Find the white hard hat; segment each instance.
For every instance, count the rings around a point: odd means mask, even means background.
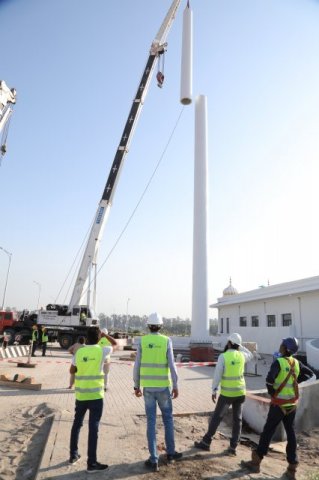
[[[157,313],[153,313],[151,314],[150,314],[147,320],[147,325],[163,325],[163,321],[161,315],[160,315]]]
[[[108,334],[108,329],[107,328],[103,328],[99,330],[101,331],[100,332],[104,334]]]
[[[232,344],[241,345],[242,343],[242,338],[240,334],[236,333],[232,333],[228,338],[228,342],[229,340]]]

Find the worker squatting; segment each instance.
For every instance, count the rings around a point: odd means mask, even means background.
[[[154,313],[148,317],[147,324],[150,332],[142,338],[137,350],[133,376],[135,396],[144,398],[147,423],[147,438],[149,457],[144,463],[146,469],[152,472],[159,472],[159,459],[156,441],[156,409],[158,405],[161,410],[165,432],[166,454],[167,463],[180,460],[184,454],[177,451],[175,445],[173,411],[172,400],[179,396],[178,377],[175,364],[171,339],[160,333],[163,322],[160,314]],[[100,330],[96,327],[92,327],[88,330],[86,345],[82,340],[69,352],[73,354],[72,364],[70,368],[70,389],[75,384],[75,415],[71,431],[69,464],[74,464],[81,458],[78,449],[79,436],[85,414],[89,410],[89,427],[87,469],[88,473],[107,470],[109,465],[101,463],[97,460],[97,444],[99,424],[102,415],[104,394],[106,390],[110,355],[116,342],[105,329]],[[315,374],[293,356],[298,350],[298,341],[294,338],[284,338],[280,346],[279,355],[272,364],[266,379],[267,390],[271,397],[269,413],[256,449],[252,451],[251,461],[241,461],[241,466],[251,472],[259,472],[262,459],[267,455],[270,443],[277,426],[282,421],[287,435],[286,457],[288,465],[285,474],[288,479],[295,480],[298,463],[297,446],[294,423],[299,395],[298,384],[310,378]],[[232,406],[232,417],[233,425],[229,448],[223,453],[235,457],[241,434],[243,404],[245,400],[246,390],[244,375],[245,363],[253,359],[253,354],[242,345],[242,337],[237,333],[233,333],[229,337],[223,353],[219,356],[215,371],[212,387],[212,400],[216,405],[205,436],[194,443],[194,447],[206,451],[210,450],[213,437],[227,410]]]

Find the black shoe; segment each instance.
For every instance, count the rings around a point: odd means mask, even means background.
[[[159,467],[157,462],[151,462],[151,460],[149,459],[144,462],[145,467],[146,467],[150,470],[154,472],[158,472],[159,471]]]
[[[96,463],[87,466],[87,473],[93,473],[101,471],[108,469],[108,465],[99,463],[100,462],[94,462]]]
[[[174,452],[176,453],[169,455],[168,453],[167,456],[167,463],[172,463],[170,462],[181,460],[181,459],[183,456],[184,455],[180,452]]]
[[[229,447],[225,452],[226,455],[231,456],[236,456],[237,454],[236,450],[235,448]]]
[[[194,443],[194,447],[205,451],[210,451],[210,446],[211,445],[207,444],[201,440],[202,441],[197,442],[196,440]]]
[[[81,455],[79,454],[75,454],[75,455],[70,457],[69,462],[70,464],[74,464],[78,462],[81,457]]]

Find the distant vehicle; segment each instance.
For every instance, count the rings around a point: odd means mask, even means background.
[[[40,326],[46,326],[49,339],[50,342],[58,341],[62,348],[67,348],[78,340],[79,336],[86,336],[88,326],[97,324],[97,321],[89,317],[87,319],[86,314],[90,315],[86,307],[80,307],[80,314],[81,318],[79,321],[79,314],[78,309],[74,309],[74,315],[69,315],[66,314],[68,306],[62,306],[49,304],[43,314],[45,315],[39,315],[35,312],[30,312],[26,310],[19,314],[15,311],[0,311],[0,335],[7,338],[8,345],[17,344],[25,345],[30,343],[32,336],[32,325],[37,324]],[[70,320],[68,322],[63,318],[67,315]],[[59,318],[62,318],[59,324]]]
[[[32,326],[36,321],[36,315],[34,314],[26,315],[24,312],[21,316],[15,311],[0,311],[0,335],[7,338],[9,345],[17,341],[21,344],[29,344],[31,337]]]
[[[165,52],[167,45],[165,41],[180,4],[182,0],[173,0],[173,1],[151,46],[147,61],[120,140],[100,202],[98,207],[84,253],[69,305],[49,304],[45,310],[39,310],[37,317],[37,324],[47,326],[49,338],[57,339],[61,347],[67,349],[81,336],[86,334],[87,328],[93,325],[98,325],[98,320],[95,314],[96,278],[97,255],[100,242],[119,178],[119,174],[141,111],[157,61]],[[91,296],[91,286],[92,280],[94,285],[93,300]],[[82,300],[86,294],[86,301]]]

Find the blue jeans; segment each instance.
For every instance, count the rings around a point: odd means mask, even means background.
[[[156,441],[156,413],[157,403],[161,411],[165,433],[165,441],[167,454],[172,455],[175,453],[174,426],[172,410],[172,400],[169,387],[164,390],[158,391],[151,391],[144,387],[143,395],[144,393],[145,410],[147,418],[147,435],[148,447],[150,455],[150,461],[154,463],[158,462],[157,446]]]
[[[78,443],[80,430],[83,425],[83,420],[87,410],[89,410],[89,422],[88,445],[88,450],[87,454],[88,458],[87,463],[90,465],[94,464],[97,460],[96,456],[99,424],[103,410],[103,399],[97,399],[93,400],[88,400],[82,401],[76,400],[75,409],[75,415],[71,431],[70,446],[70,457],[73,457],[78,454]]]

